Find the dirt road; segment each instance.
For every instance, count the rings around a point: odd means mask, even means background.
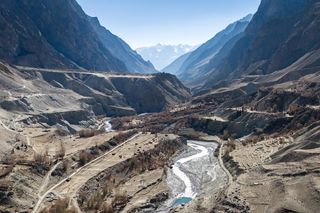
[[[138,133],[129,139],[125,142],[87,164],[80,168],[75,172],[45,192],[41,197],[35,206],[33,213],[39,212],[41,206],[48,194],[53,193],[61,197],[68,197],[74,199],[78,191],[88,180],[97,175],[108,168],[113,166],[120,162],[133,157],[135,152],[141,147],[145,150],[153,149],[156,143],[150,143],[156,136],[149,134],[144,134]]]

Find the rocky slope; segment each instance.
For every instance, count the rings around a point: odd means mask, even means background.
[[[211,190],[206,198],[202,193],[187,205],[178,206],[175,212],[208,212],[209,207],[215,212],[318,212],[320,199],[320,172],[319,168],[320,152],[320,80],[318,40],[317,36],[319,3],[309,0],[263,0],[258,12],[244,34],[228,42],[224,54],[228,60],[217,66],[211,74],[216,79],[209,84],[211,89],[197,94],[190,102],[184,103],[190,96],[189,91],[171,74],[155,74],[151,75],[93,72],[78,70],[45,69],[11,66],[0,62],[0,211],[30,211],[47,207],[61,207],[61,200],[54,200],[60,195],[65,198],[64,209],[68,207],[82,208],[86,211],[126,211],[132,208],[136,211],[154,211],[168,196],[165,183],[166,167],[170,167],[169,159],[182,144],[174,140],[169,143],[166,139],[182,137],[220,142],[219,150],[215,153],[228,176],[226,185],[216,193]],[[117,116],[159,111],[169,109],[165,112],[136,116],[128,116],[107,121],[96,119],[97,115]],[[83,134],[90,130],[75,134],[79,128],[94,128],[93,134]],[[196,175],[200,179],[211,174],[204,171]],[[223,77],[227,81],[220,81],[218,76]],[[110,132],[110,122],[115,130]],[[179,107],[168,107],[180,103]]]
[[[93,115],[121,116],[126,115],[132,115],[137,113],[158,112],[166,109],[171,106],[187,100],[190,96],[189,90],[182,85],[175,77],[169,74],[140,75],[126,74],[114,74],[93,73],[81,71],[65,71],[23,67],[15,68],[5,64],[1,64],[1,86],[2,90],[0,104],[3,116],[13,113],[22,114],[21,118],[28,122],[42,122],[52,125],[59,123],[67,126],[71,130],[73,125],[79,125],[81,121],[90,120]]]
[[[225,59],[210,76],[205,88],[212,88],[199,94],[192,100],[200,109],[204,108],[198,115],[188,119],[189,127],[213,135],[217,135],[229,141],[222,148],[223,161],[232,176],[226,189],[221,196],[212,212],[241,212],[245,211],[256,212],[316,212],[319,207],[319,172],[318,168],[319,154],[319,145],[318,141],[319,133],[320,104],[319,69],[319,39],[316,35],[319,28],[319,1],[275,1],[263,1],[244,34]]]
[[[98,35],[104,46],[110,51],[112,55],[121,60],[126,66],[129,72],[134,73],[154,73],[158,71],[154,68],[154,67],[150,61],[145,61],[136,51],[132,50],[128,44],[126,43],[120,38],[113,34],[108,30],[104,27],[100,25],[99,20],[95,17],[88,17],[91,24]]]
[[[170,64],[161,70],[162,72],[169,73],[176,75],[177,75],[179,70],[183,64],[188,58],[192,52],[189,52],[181,56],[175,60]]]
[[[289,69],[293,72],[305,70],[306,74],[316,70],[315,68],[319,66],[319,40],[316,35],[319,28],[319,5],[318,1],[305,0],[287,1],[277,1],[273,0],[269,1],[265,0],[261,4],[258,10],[245,32],[244,36],[237,42],[223,62],[210,76],[204,88],[209,88],[225,79],[229,80],[241,77],[247,75],[266,75],[280,70]]]
[[[166,68],[164,70],[170,71],[170,72],[175,74],[188,86],[192,88],[198,87],[202,85],[208,75],[213,72],[215,68],[229,52],[237,40],[238,41],[240,39],[241,35],[244,31],[252,18],[251,14],[242,19],[229,25],[223,30],[216,35],[211,39],[189,54],[182,56]]]
[[[125,71],[138,72],[154,72],[154,68],[150,63],[143,61],[141,57],[131,50],[129,46],[120,39],[106,30],[95,20],[94,21],[85,14],[75,0],[41,1],[33,1],[4,0],[0,6],[0,23],[3,28],[0,33],[0,59],[4,60],[9,63],[26,66],[48,68],[80,68],[92,70],[107,71],[116,71],[121,72]],[[119,48],[119,52],[115,51]]]

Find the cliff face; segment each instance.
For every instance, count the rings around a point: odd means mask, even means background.
[[[94,17],[88,17],[89,20],[93,28],[97,34],[104,46],[110,51],[112,55],[124,62],[130,73],[156,73],[157,71],[154,67],[151,62],[148,61],[148,62],[143,59],[137,52],[131,49],[131,47],[120,38],[113,34],[108,30],[105,27],[101,26],[98,19]]]
[[[222,80],[229,80],[240,77],[244,75],[265,75],[288,67],[294,64],[296,65],[300,64],[299,69],[310,68],[319,65],[319,56],[318,52],[320,47],[320,41],[317,35],[320,29],[319,2],[311,0],[285,0],[281,1],[273,0],[263,0],[257,12],[248,26],[242,38],[236,43],[222,63],[218,67],[216,72],[212,73],[204,88],[209,88]],[[308,60],[304,59],[308,56]]]
[[[74,111],[91,111],[96,115],[119,116],[143,113],[159,112],[172,106],[188,100],[191,96],[189,91],[175,76],[168,74],[154,74],[150,75],[134,74],[114,74],[93,72],[75,71],[66,71],[31,68],[22,68],[16,69],[4,64],[0,64],[0,75],[1,89],[5,90],[0,95],[0,106],[8,111],[15,110],[27,113],[31,112],[36,115],[44,113],[56,113]]]
[[[113,55],[106,45],[102,42],[99,36],[92,26],[87,15],[83,11],[75,0],[45,0],[41,1],[33,0],[2,0],[0,7],[0,24],[2,27],[0,34],[0,58],[5,61],[14,64],[26,66],[48,68],[82,68],[91,70],[112,71],[124,72],[128,70],[127,66],[120,59]],[[152,69],[152,65],[139,61],[148,68]],[[119,40],[111,40],[109,45]],[[141,70],[144,71],[142,66]]]
[[[187,100],[191,97],[188,89],[181,84],[175,76],[168,74],[161,74],[163,73],[153,75],[152,78],[112,78],[110,79],[115,88],[124,96],[128,105],[135,109],[137,113],[152,112],[158,112],[163,110],[170,106],[183,102]]]

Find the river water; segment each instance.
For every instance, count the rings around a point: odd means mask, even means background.
[[[105,127],[105,132],[112,132],[113,131],[111,122],[112,121],[108,120],[106,122],[105,120],[104,129]]]
[[[170,209],[182,204],[186,204],[205,193],[210,193],[218,189],[224,185],[226,176],[219,164],[218,159],[214,156],[214,152],[217,147],[217,143],[188,140],[188,150],[177,157],[171,169],[168,170],[167,175],[167,182],[171,192],[168,200],[158,212],[168,212]]]

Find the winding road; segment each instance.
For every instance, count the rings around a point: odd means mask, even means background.
[[[105,165],[106,160],[110,161],[110,156],[108,156],[109,154],[122,147],[133,140],[141,135],[143,133],[137,133],[127,140],[121,144],[115,147],[109,151],[97,158],[79,168],[73,173],[55,185],[42,194],[35,206],[32,212],[34,213],[39,212],[42,203],[48,195],[49,194],[53,192],[57,193],[55,190],[59,187],[66,183],[70,185],[73,182],[71,181],[69,182],[67,181],[76,176],[79,176],[79,179],[76,178],[72,181],[75,181],[74,185],[72,186],[75,190],[72,190],[67,187],[63,186],[61,190],[67,190],[69,194],[70,192],[72,195],[71,191],[75,191],[75,192],[87,181],[92,177],[93,177],[105,169],[103,166],[100,169],[99,165]],[[89,172],[90,173],[88,177],[82,174],[85,172]]]

